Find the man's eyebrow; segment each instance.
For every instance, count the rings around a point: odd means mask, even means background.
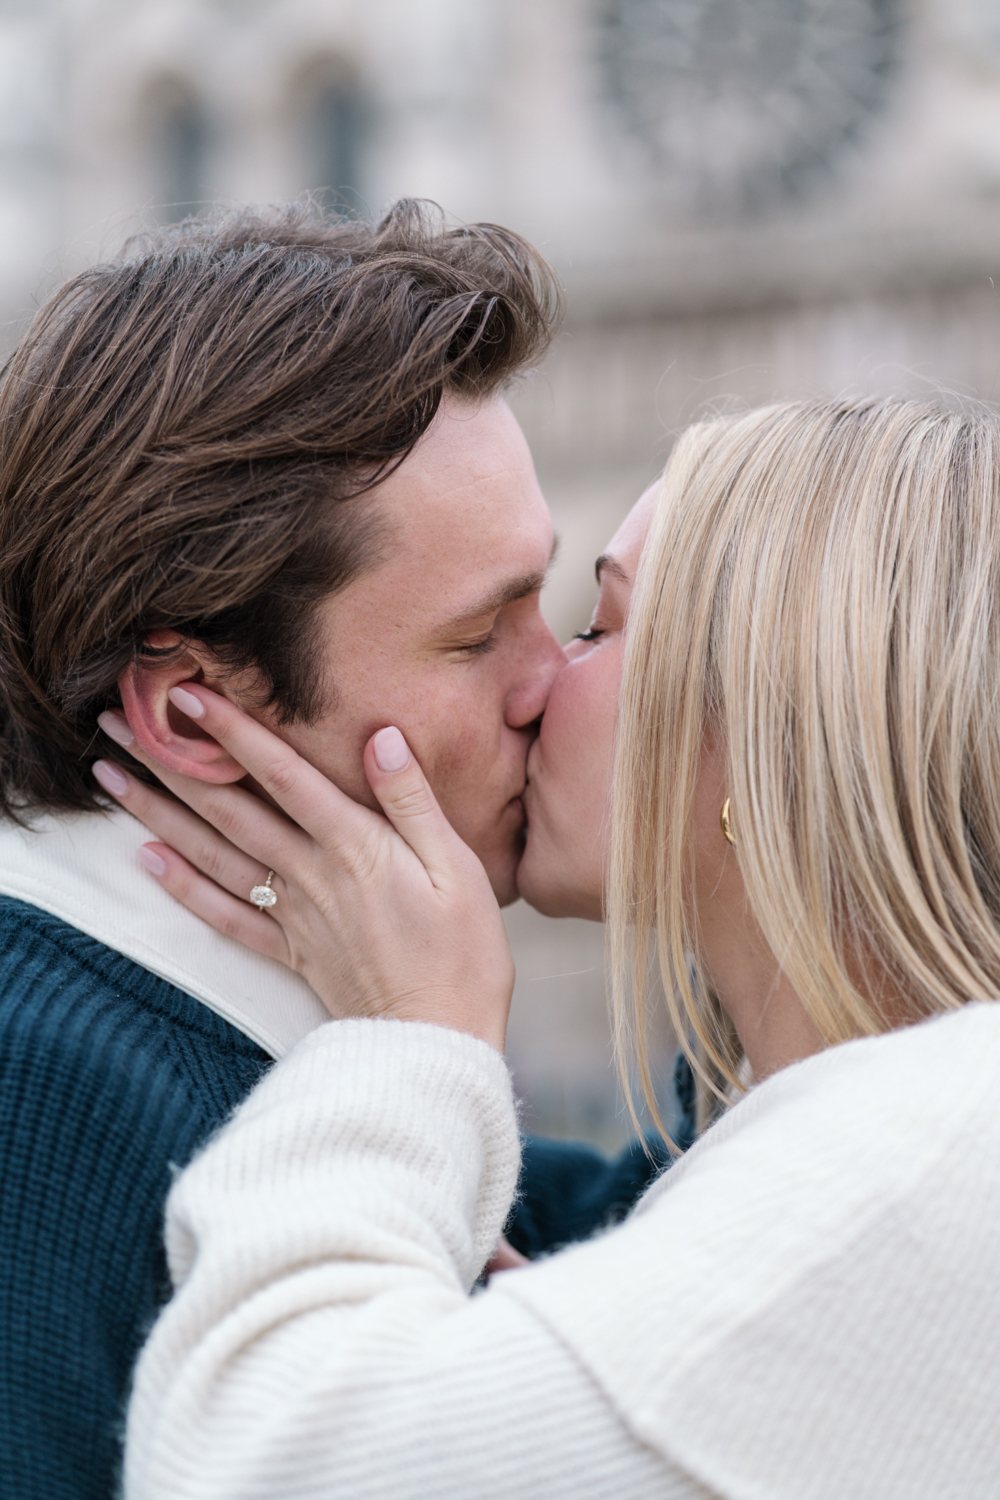
[[[549,575],[558,554],[559,538],[555,537],[553,541],[548,563],[544,570],[537,570],[506,580],[480,599],[443,623],[441,629],[443,633],[455,631],[489,614],[494,614],[506,605],[540,591]]]
[[[622,566],[609,554],[605,553],[598,557],[595,564],[595,574],[597,581],[601,583],[602,573],[606,570],[626,584],[630,582],[629,578]]]

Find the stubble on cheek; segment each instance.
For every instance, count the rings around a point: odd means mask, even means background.
[[[510,806],[510,802],[520,789],[516,766],[502,764],[500,744],[495,739],[486,741],[472,729],[449,741],[434,758],[429,781],[451,826],[483,863],[499,902],[506,905],[517,899],[516,871],[523,847],[522,819],[519,809]]]
[[[482,735],[474,726],[462,731],[439,748],[428,776],[443,811],[457,833],[482,859],[514,865],[520,857],[523,845],[523,821],[519,809],[509,805],[521,790],[523,773],[513,759],[503,760],[503,742],[496,734]]]
[[[490,822],[489,791],[486,781],[489,769],[482,766],[482,749],[474,733],[466,731],[436,746],[431,752],[423,768],[440,805],[449,821],[462,838],[472,844]]]

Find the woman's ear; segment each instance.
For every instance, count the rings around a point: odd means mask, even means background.
[[[174,631],[158,630],[148,634],[147,643],[151,648],[172,652],[161,660],[154,656],[144,657],[127,668],[119,679],[123,708],[131,730],[142,749],[166,769],[216,784],[236,782],[248,774],[226,750],[171,704],[167,696],[170,689],[189,681],[205,681],[208,658],[194,646],[182,646],[182,637]],[[214,681],[210,684],[217,691],[224,690]]]

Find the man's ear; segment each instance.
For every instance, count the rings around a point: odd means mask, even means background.
[[[210,659],[195,646],[188,647],[159,661],[156,657],[145,657],[131,665],[118,680],[125,715],[139,745],[163,768],[216,784],[236,782],[248,774],[226,750],[171,704],[167,696],[169,689],[189,681],[205,682]],[[175,631],[155,630],[147,638],[147,644],[157,650],[170,650],[182,645],[182,638]],[[217,691],[225,691],[216,680],[210,684]]]

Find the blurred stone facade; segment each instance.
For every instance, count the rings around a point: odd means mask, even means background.
[[[544,247],[568,285],[569,323],[545,367],[515,397],[564,543],[546,604],[555,628],[564,635],[585,625],[592,601],[591,561],[639,492],[658,472],[678,428],[700,414],[787,395],[902,389],[995,399],[1000,368],[1000,26],[996,0],[0,0],[0,311],[9,345],[45,288],[148,223],[178,217],[207,201],[275,201],[313,190],[373,214],[398,195],[431,196],[460,218],[501,220]],[[510,1050],[536,1124],[610,1142],[623,1132],[609,1060],[599,928],[549,923],[518,907],[509,915],[520,971]]]

